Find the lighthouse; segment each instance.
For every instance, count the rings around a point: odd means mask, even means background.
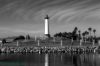
[[[44,35],[45,33],[45,37],[50,38],[49,29],[49,16],[47,14],[45,18],[44,17],[45,23],[45,32]]]

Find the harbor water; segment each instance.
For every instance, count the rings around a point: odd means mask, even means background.
[[[8,54],[2,53],[0,55],[0,66],[100,66],[100,54],[75,54],[61,53],[45,53],[41,54],[37,53],[12,53]]]

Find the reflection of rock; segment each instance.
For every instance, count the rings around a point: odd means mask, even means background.
[[[63,55],[62,59],[63,57],[63,63],[66,64],[72,64],[72,56],[70,55],[64,54],[66,55]]]
[[[63,64],[75,66],[80,66],[80,61],[81,63],[80,59],[80,55],[75,55],[66,54],[62,55],[63,60],[62,58],[62,60]]]
[[[73,58],[73,64],[76,66],[77,66],[77,56],[74,55]]]

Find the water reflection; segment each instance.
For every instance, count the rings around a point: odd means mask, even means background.
[[[47,61],[49,61],[48,56],[48,54],[45,54],[45,66],[49,66],[49,62]]]
[[[100,55],[98,54],[52,54],[54,53],[48,54],[40,54],[36,53],[30,54],[31,53],[24,54],[18,53],[20,54],[16,53],[18,54],[0,54],[0,66],[99,66],[100,64]]]
[[[72,59],[73,60],[73,64],[74,66],[78,66],[77,63],[78,65],[77,59],[78,61],[78,58],[75,54]]]

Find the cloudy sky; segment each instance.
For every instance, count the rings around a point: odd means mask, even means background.
[[[53,34],[57,32],[72,31],[75,26],[77,26],[81,31],[87,30],[88,27],[92,27],[92,28],[97,30],[97,35],[100,36],[100,4],[100,0],[0,0],[0,37],[15,36],[15,35],[28,34],[28,33],[32,35],[43,35],[44,33],[44,18],[47,13],[50,17],[50,33]]]

